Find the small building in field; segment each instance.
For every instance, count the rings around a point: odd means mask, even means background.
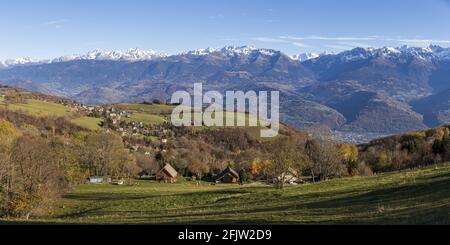
[[[151,172],[152,171],[145,170],[141,171],[139,174],[138,172],[138,177],[142,179],[147,178],[149,178],[153,176]]]
[[[90,177],[87,179],[88,183],[98,184],[105,183],[110,183],[112,182],[111,178],[107,177]]]
[[[178,172],[169,164],[166,164],[165,167],[160,170],[156,175],[156,179],[157,181],[161,181],[173,183],[177,181]]]
[[[277,183],[283,181],[288,184],[296,184],[298,180],[299,175],[297,171],[295,169],[291,168],[289,168],[288,171],[285,172],[273,179],[273,183]]]
[[[224,183],[236,183],[239,179],[239,175],[236,171],[229,167],[226,168],[226,169],[222,171],[219,175],[216,176],[215,181],[217,183],[221,182]]]

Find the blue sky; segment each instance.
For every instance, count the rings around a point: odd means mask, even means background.
[[[305,1],[299,0],[176,0],[98,0],[94,1],[82,0],[1,0],[0,5],[0,60],[19,57],[50,58],[68,54],[83,53],[94,49],[109,50],[135,48],[152,49],[171,54],[199,48],[247,45],[281,50],[289,54],[295,54],[305,52],[340,51],[357,46],[399,46],[403,44],[414,46],[422,46],[434,43],[443,46],[450,46],[450,0],[316,0]]]

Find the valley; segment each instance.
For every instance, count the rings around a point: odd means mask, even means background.
[[[0,79],[1,83],[55,95],[68,97],[89,104],[104,104],[159,100],[167,101],[173,92],[180,90],[192,91],[192,83],[202,82],[205,90],[215,90],[222,92],[228,90],[281,91],[281,121],[287,125],[303,129],[311,127],[326,126],[339,139],[355,143],[362,143],[378,137],[439,126],[447,122],[447,104],[428,103],[435,97],[442,101],[448,101],[449,76],[450,72],[448,49],[432,45],[425,48],[403,46],[396,48],[357,48],[339,53],[314,56],[300,60],[273,49],[259,49],[248,47],[229,47],[192,51],[174,55],[159,55],[155,52],[141,52],[142,56],[136,56],[137,50],[131,50],[127,53],[95,52],[89,55],[43,62],[33,62],[0,68]],[[353,137],[356,133],[361,137]]]
[[[306,132],[282,124],[279,137],[264,139],[259,137],[259,127],[174,127],[170,123],[170,113],[175,106],[156,100],[152,102],[102,105],[91,106],[66,99],[9,87],[0,87],[0,129],[2,140],[0,151],[1,164],[17,160],[17,167],[30,166],[20,174],[29,174],[59,194],[49,197],[48,202],[32,198],[32,207],[26,200],[17,199],[23,206],[13,207],[15,217],[0,218],[0,223],[27,224],[176,224],[181,223],[216,224],[220,222],[247,224],[263,222],[270,224],[448,224],[449,210],[448,184],[450,152],[450,126],[440,127],[381,138],[360,145],[344,144],[319,138]],[[174,183],[154,179],[162,167],[172,165],[178,176]],[[214,181],[226,167],[234,168],[240,184]],[[285,171],[293,171],[296,180],[283,180],[281,185],[275,179],[285,176]],[[36,167],[48,169],[43,176],[34,176]],[[109,179],[114,182],[96,183],[91,181],[96,178]],[[252,115],[234,112],[234,116],[248,118]],[[17,182],[19,186],[27,183]]]

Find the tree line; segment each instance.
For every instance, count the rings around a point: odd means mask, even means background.
[[[71,186],[85,182],[86,178],[92,176],[110,176],[114,178],[125,178],[133,176],[139,171],[135,158],[125,148],[121,138],[114,134],[103,132],[94,132],[78,131],[69,135],[43,134],[38,131],[30,131],[18,128],[10,122],[0,118],[0,216],[21,217],[28,218],[32,215],[41,215],[50,212],[61,195],[70,190]]]

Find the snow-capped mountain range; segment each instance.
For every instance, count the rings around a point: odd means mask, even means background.
[[[331,129],[342,132],[357,133],[368,137],[418,130],[450,122],[450,110],[447,103],[437,103],[443,100],[448,102],[450,94],[450,49],[437,46],[422,47],[372,48],[358,48],[334,54],[327,53],[319,54],[308,53],[291,56],[273,49],[260,49],[246,46],[238,47],[232,47],[200,49],[178,54],[167,55],[151,50],[132,49],[125,51],[93,51],[83,55],[72,55],[44,61],[29,59],[20,59],[2,62],[3,67],[0,71],[0,84],[18,87],[49,94],[68,97],[89,104],[104,104],[157,99],[168,100],[175,90],[189,91],[194,83],[202,81],[205,90],[226,91],[231,90],[280,91],[281,122],[300,128],[316,125],[325,125]]]
[[[65,62],[77,60],[92,60],[127,61],[132,62],[149,60],[166,57],[183,55],[196,56],[202,56],[214,54],[219,54],[228,56],[243,55],[257,55],[259,54],[269,56],[280,54],[281,52],[277,50],[256,48],[247,46],[236,47],[232,46],[228,46],[221,48],[214,48],[198,49],[174,55],[169,55],[152,50],[146,50],[135,48],[126,50],[106,51],[94,50],[82,55],[68,55],[57,58],[44,60],[38,60],[30,58],[20,58],[0,61],[0,68],[6,68],[23,65],[47,64],[52,63]],[[348,61],[364,59],[383,56],[389,58],[397,58],[407,56],[413,56],[425,60],[429,60],[434,58],[441,59],[450,59],[450,48],[445,48],[435,45],[431,45],[425,48],[404,46],[394,48],[390,47],[376,48],[357,48],[336,54],[330,53],[324,53],[320,54],[312,53],[304,53],[296,55],[288,56],[290,59],[302,62],[316,59],[322,56],[333,55],[337,56],[343,61]]]
[[[277,54],[281,53],[280,52],[272,49],[260,49],[249,46],[242,46],[238,47],[232,46],[225,46],[227,47],[220,48],[216,48],[198,49],[184,53],[178,54],[180,55],[184,55],[184,54],[196,56],[202,56],[212,54],[220,54],[228,56],[241,55],[263,54],[264,55],[271,56]]]
[[[137,61],[150,60],[156,58],[166,57],[167,55],[157,52],[153,50],[144,50],[136,48],[132,48],[127,50],[107,51],[94,50],[82,55],[69,55],[56,58],[49,60],[37,60],[29,58],[22,58],[0,61],[0,67],[11,67],[19,65],[47,64],[52,63],[65,62],[77,60],[103,60],[120,61],[118,60],[127,61]]]
[[[379,49],[371,48],[357,48],[347,51],[345,51],[339,54],[338,55],[342,61],[350,61],[354,60],[367,59],[373,57],[384,57],[394,59],[404,57],[415,57],[424,60],[430,60],[435,58],[440,59],[450,59],[450,48],[444,48],[439,46],[433,45],[426,47],[410,47],[405,45],[400,47],[395,48],[389,47],[377,48]]]

